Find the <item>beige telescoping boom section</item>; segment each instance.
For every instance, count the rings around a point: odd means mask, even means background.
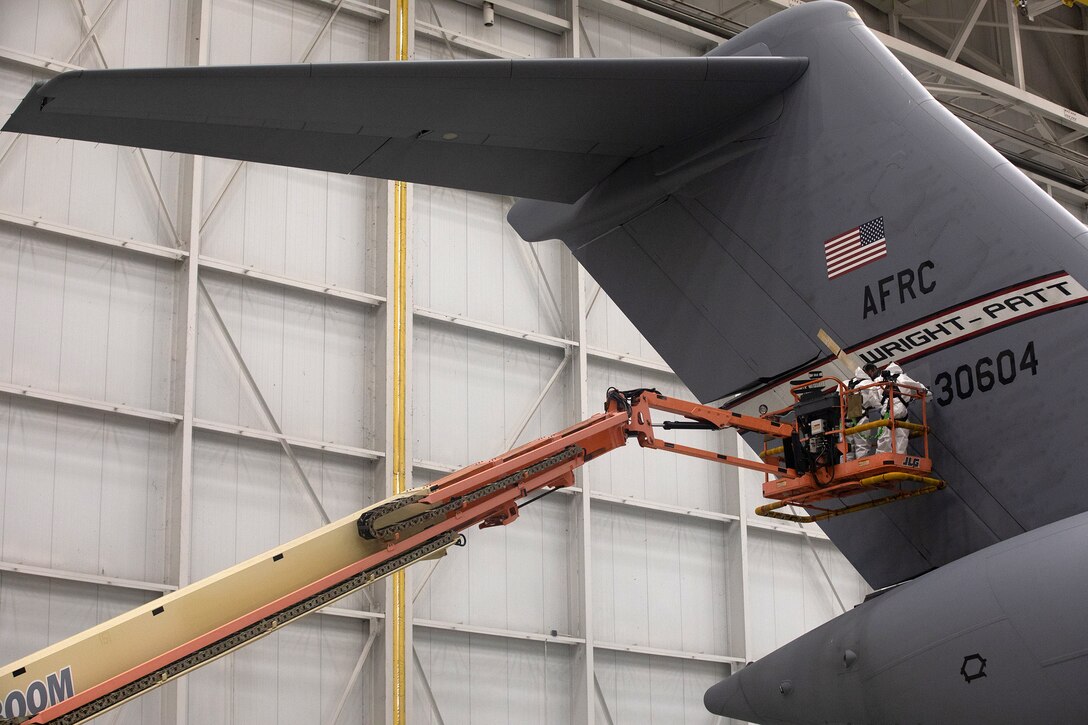
[[[819,378],[800,385],[795,406],[756,417],[663,396],[655,390],[608,391],[605,411],[567,429],[453,473],[432,484],[402,493],[10,664],[0,670],[0,725],[16,723],[69,724],[92,718],[145,691],[207,663],[417,561],[444,555],[450,546],[465,543],[461,532],[477,524],[482,528],[509,524],[519,516],[519,501],[541,489],[549,489],[537,497],[574,484],[574,469],[636,437],[642,446],[764,472],[766,496],[811,507],[828,497],[837,498],[870,485],[852,462],[843,462],[845,443],[841,383],[824,389],[830,378]],[[650,410],[684,417],[660,425],[667,430],[719,430],[727,428],[762,434],[767,441],[779,441],[794,454],[764,456],[764,461],[753,461],[656,438]],[[881,454],[880,470],[913,471],[901,455]],[[899,490],[885,492],[885,502],[903,497]],[[814,424],[814,403],[819,403],[819,432]],[[807,460],[818,453],[823,457],[817,462]]]

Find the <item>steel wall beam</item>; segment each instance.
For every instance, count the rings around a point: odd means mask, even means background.
[[[193,427],[205,431],[270,442],[289,447],[311,450],[320,453],[329,453],[369,461],[376,461],[384,457],[384,453],[380,451],[324,441],[303,438],[237,425],[199,419],[193,419]]]
[[[1021,32],[1034,32],[1046,35],[1061,35],[1088,36],[1088,31],[1055,23],[1050,24],[1020,25]],[[922,21],[929,23],[938,23],[957,24],[961,21],[955,18],[930,16],[908,13],[901,16],[908,19]],[[1006,22],[1001,22],[979,20],[974,24],[978,27],[983,27],[999,29],[1007,29],[1010,25]]]
[[[586,350],[587,356],[600,360],[620,363],[644,370],[670,374],[674,375],[673,371],[664,363],[650,360],[627,354],[610,351],[595,347],[591,347]]]
[[[498,336],[517,339],[563,349],[577,345],[575,341],[535,332],[522,330],[492,323],[476,320],[462,315],[444,312],[427,308],[416,306],[413,313],[416,317],[431,320],[442,323],[468,328]]]
[[[578,547],[572,547],[573,559],[570,571],[582,573],[576,585],[572,582],[571,589],[576,592],[577,599],[574,603],[572,621],[580,622],[585,643],[579,650],[581,671],[574,675],[572,712],[575,720],[594,725],[596,713],[595,700],[595,637],[593,615],[592,542],[592,513],[590,497],[582,494],[579,498],[579,505],[572,506],[573,518],[571,529],[577,532]],[[589,360],[587,352],[587,303],[585,293],[587,274],[570,252],[566,253],[569,270],[568,280],[572,283],[568,292],[574,313],[574,336],[577,343],[573,363],[570,367],[572,378],[570,385],[574,402],[574,420],[585,420],[589,415],[590,407],[588,387]],[[589,490],[591,472],[582,467],[576,471],[576,483],[584,491]]]
[[[753,636],[753,617],[750,557],[749,531],[751,526],[747,512],[753,508],[747,499],[744,483],[747,472],[739,472],[734,479],[737,487],[737,498],[739,518],[739,562],[741,589],[740,605],[741,639],[739,644],[743,647],[741,654],[746,661],[754,655]],[[738,431],[731,436],[732,452],[738,456],[744,456],[746,444]],[[734,636],[731,643],[735,649],[738,644]],[[734,610],[734,622],[736,622],[736,613]]]
[[[972,31],[977,24],[982,11],[985,7],[987,0],[975,0],[974,4],[969,11],[960,28],[957,32],[950,47],[945,56],[949,60],[957,60]]]
[[[182,415],[87,398],[80,396],[46,390],[27,385],[0,382],[0,394],[54,403],[64,406],[168,424],[172,425],[180,422]]]
[[[471,635],[479,635],[498,638],[540,642],[544,643],[575,646],[584,644],[584,638],[571,635],[553,635],[535,632],[488,627],[426,619],[416,619],[414,623],[417,626],[429,629],[456,632]]]
[[[495,15],[508,18],[523,24],[560,35],[570,31],[571,23],[566,19],[537,10],[527,5],[509,0],[491,0],[494,7]],[[470,7],[481,8],[484,0],[457,0]]]
[[[100,11],[96,19],[92,22],[87,13],[83,0],[73,0],[76,9],[80,16],[84,34],[80,42],[69,56],[68,63],[72,62],[89,41],[94,44],[97,54],[105,66],[104,54],[96,34],[97,28],[116,0],[108,0],[105,5]]]
[[[1013,85],[1024,91],[1025,87],[1024,67],[1019,20],[1019,14],[1014,6],[1014,2],[1005,2],[1005,8],[1008,24],[1008,30],[1010,50],[1011,77]]]
[[[0,571],[53,580],[140,591],[155,595],[176,591],[178,587],[172,584],[139,580],[0,561]],[[536,632],[469,625],[460,623],[426,619],[416,619],[414,625],[428,630],[453,632],[473,636],[482,636],[505,640],[527,641],[574,647],[585,645],[584,638],[568,635],[553,635]],[[596,649],[646,655],[663,658],[709,662],[742,662],[743,658],[722,656],[700,652],[668,649],[599,641],[595,643]],[[386,617],[383,613],[326,606],[317,612],[321,615],[378,622]],[[364,662],[369,649],[365,644],[361,658]],[[375,627],[374,631],[375,639],[378,632]],[[354,684],[349,682],[348,689]]]
[[[424,668],[421,660],[415,647],[413,645],[412,650],[413,659],[419,679],[419,681],[427,698],[432,713],[438,725],[446,725],[436,698],[430,685],[429,679]]]
[[[192,583],[191,567],[193,531],[192,516],[195,400],[199,265],[201,242],[199,223],[203,191],[204,159],[199,156],[187,156],[182,160],[178,208],[186,255],[177,272],[173,338],[174,362],[171,389],[172,406],[180,411],[181,420],[174,432],[172,443],[172,483],[166,495],[167,511],[167,565],[180,587]],[[188,0],[185,63],[195,66],[207,65],[209,61],[210,0]],[[178,725],[188,723],[188,681],[184,677],[169,687],[163,700],[163,719]]]
[[[880,40],[900,59],[919,65],[940,74],[967,84],[995,98],[1021,106],[1026,110],[1037,111],[1040,115],[1071,129],[1088,132],[1088,117],[1008,83],[893,37],[874,31]]]
[[[548,394],[571,359],[570,348],[565,351],[564,356],[534,401],[529,407],[516,426],[515,429],[502,445],[504,451],[513,449],[518,440]]]
[[[320,453],[328,453],[375,462],[385,456],[381,451],[327,441],[310,439],[228,423],[195,418],[191,415],[148,409],[37,388],[33,386],[0,382],[0,394],[14,397],[53,403],[66,407],[99,412],[124,417],[167,424],[171,426],[188,421],[191,428],[236,437],[265,441],[314,451]]]
[[[234,276],[262,281],[275,286],[295,289],[316,294],[327,298],[340,299],[375,307],[385,304],[385,299],[381,296],[328,284],[300,279],[261,271],[253,267],[203,256],[199,260],[200,268],[213,270]]]
[[[741,517],[736,514],[732,514],[662,503],[634,497],[595,491],[590,493],[591,500],[629,508],[646,510],[683,517],[713,521],[729,524],[735,524],[739,522]]]
[[[35,566],[18,563],[0,561],[0,572],[8,572],[63,581],[80,582],[94,585],[136,590],[157,594],[171,592],[177,589],[176,585],[155,582],[141,581],[104,575],[89,574],[82,572]]]
[[[721,43],[727,36],[724,30],[720,34],[705,31],[657,13],[626,3],[621,0],[579,0],[582,8],[618,18],[634,26],[693,46],[709,49]]]
[[[345,704],[360,675],[374,643],[377,637],[378,627],[371,623],[368,627],[368,635],[361,652],[329,720],[329,725],[337,725]]]
[[[949,48],[953,43],[953,37],[941,30],[926,22],[913,19],[909,14],[905,15],[901,14],[898,19],[899,26],[911,30],[924,39],[942,48]],[[983,54],[966,47],[961,54],[965,59],[995,76],[1003,77],[1004,72],[1000,64]],[[891,16],[893,7],[905,7],[904,3],[897,3],[892,0],[867,0],[870,5]],[[768,4],[783,8],[788,7],[789,0],[768,0]]]
[[[822,540],[829,541],[830,539],[819,530],[813,530],[805,531],[783,524],[773,523],[769,520],[765,521],[761,518],[755,519],[748,519],[746,525],[749,530],[755,529],[790,536],[808,536],[816,540]]]
[[[205,300],[206,307],[211,314],[221,338],[225,342],[268,424],[274,432],[296,475],[296,479],[304,495],[315,511],[323,524],[328,524],[331,520],[323,504],[320,500],[295,454],[289,439],[284,435],[276,417],[269,405],[225,322],[204,283],[198,279],[197,284],[200,296]]]
[[[608,725],[614,725],[614,720],[598,678],[594,675],[594,687],[597,700],[601,706],[605,719]]]
[[[488,58],[525,59],[528,55],[505,49],[501,46],[474,38],[424,21],[416,21],[415,26],[415,35],[441,41],[449,45],[455,46],[478,57]]]
[[[16,64],[33,71],[43,71],[51,75],[71,70],[82,70],[81,66],[28,52],[0,46],[0,60]]]
[[[372,21],[383,21],[389,17],[388,9],[357,0],[345,0],[341,3],[337,0],[304,0],[308,4],[329,9],[339,7],[342,14],[357,16]]]
[[[645,655],[670,659],[675,659],[728,664],[745,662],[744,657],[737,657],[709,654],[701,652],[690,652],[686,651],[610,642],[598,641],[593,642],[596,649]]]
[[[50,579],[58,581],[82,583],[98,586],[141,591],[157,596],[178,590],[176,585],[92,574],[80,572],[8,562],[0,562],[0,572],[8,572],[21,575]],[[384,613],[327,606],[314,612],[321,615],[360,620],[384,620]]]
[[[125,239],[77,228],[43,219],[32,218],[10,212],[0,211],[0,223],[48,233],[73,240],[108,246],[146,255],[174,261],[181,261],[187,258],[188,252],[183,249],[176,249],[130,239]]]

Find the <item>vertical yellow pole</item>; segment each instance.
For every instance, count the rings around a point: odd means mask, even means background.
[[[393,365],[393,494],[400,494],[406,490],[406,389],[407,249],[407,183],[398,180],[394,185],[394,236]],[[393,575],[392,647],[393,651],[392,714],[393,725],[405,725],[407,720],[406,705],[406,616],[405,573],[401,571]],[[409,45],[409,0],[396,0],[396,60],[407,60]]]

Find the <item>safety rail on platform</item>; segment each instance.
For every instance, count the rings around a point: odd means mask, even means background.
[[[795,402],[783,409],[763,413],[763,417],[773,421],[790,420],[796,433],[778,445],[767,445],[776,439],[765,436],[761,459],[768,463],[782,465],[797,475],[765,477],[763,496],[775,501],[755,509],[758,515],[803,523],[810,523],[937,491],[945,486],[944,482],[930,475],[932,467],[929,451],[926,391],[899,385],[892,381],[879,380],[852,388],[839,378],[817,374],[810,379],[791,382],[791,393]],[[917,409],[920,422],[900,420],[890,413],[883,418],[850,425],[847,413],[851,396],[874,390],[880,391],[881,407],[890,411],[895,407],[887,404],[893,395],[898,396],[908,407]],[[850,437],[874,430],[886,431],[887,450],[850,456]],[[921,450],[913,454],[906,448],[898,450],[896,432],[909,430],[908,438],[921,439]],[[790,506],[808,509],[810,513],[802,514],[782,510]]]

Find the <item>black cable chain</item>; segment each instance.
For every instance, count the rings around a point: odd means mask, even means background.
[[[417,502],[428,494],[420,493],[412,496],[391,501],[383,504],[362,514],[358,520],[357,525],[360,537],[370,540],[379,539],[379,532],[373,528],[374,522],[379,518],[403,507]]]
[[[501,490],[519,484],[527,478],[537,474],[584,453],[583,449],[577,446],[571,446],[556,454],[463,496],[454,498],[445,504],[436,507],[405,520],[375,529],[374,525],[379,517],[415,502],[424,496],[406,498],[371,510],[363,514],[358,521],[358,528],[361,536],[366,539],[389,538],[396,534],[423,524],[429,523],[459,509],[464,505],[488,496]]]

